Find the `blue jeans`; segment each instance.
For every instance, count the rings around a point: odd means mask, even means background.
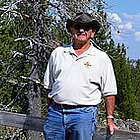
[[[96,118],[97,106],[92,106],[79,108],[69,109],[64,109],[60,107],[56,106],[55,106],[51,104],[48,110],[46,121],[43,128],[43,132],[44,134],[45,140],[92,140],[96,125]]]

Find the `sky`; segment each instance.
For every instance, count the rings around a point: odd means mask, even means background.
[[[115,25],[120,32],[119,34],[115,31],[117,30],[112,29],[113,37],[116,43],[124,43],[126,47],[127,51],[126,57],[128,57],[131,59],[136,59],[136,60],[140,59],[140,0],[103,0],[109,4],[109,5],[105,11],[106,12],[108,13],[108,20]]]

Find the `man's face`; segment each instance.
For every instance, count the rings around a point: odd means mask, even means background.
[[[85,43],[88,41],[90,41],[90,37],[91,39],[94,35],[96,31],[96,30],[91,28],[91,26],[87,24],[82,24],[77,23],[73,24],[74,25],[70,28],[71,32],[71,33],[74,37],[74,41],[82,43],[82,42]]]

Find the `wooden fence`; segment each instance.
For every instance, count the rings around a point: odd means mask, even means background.
[[[38,131],[42,132],[42,130],[45,120],[45,118],[33,116],[28,115],[24,114],[15,113],[3,111],[0,111],[0,125],[9,126],[25,129],[34,130],[34,131]],[[115,132],[113,136],[110,136],[108,131],[105,127],[101,127],[97,126],[94,138],[94,140],[140,140],[140,133],[136,132],[121,130],[115,130]]]

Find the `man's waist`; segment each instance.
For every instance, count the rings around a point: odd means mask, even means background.
[[[72,109],[85,107],[94,106],[98,106],[96,105],[75,105],[61,104],[57,103],[51,99],[51,103],[56,106],[60,107],[64,109]]]

